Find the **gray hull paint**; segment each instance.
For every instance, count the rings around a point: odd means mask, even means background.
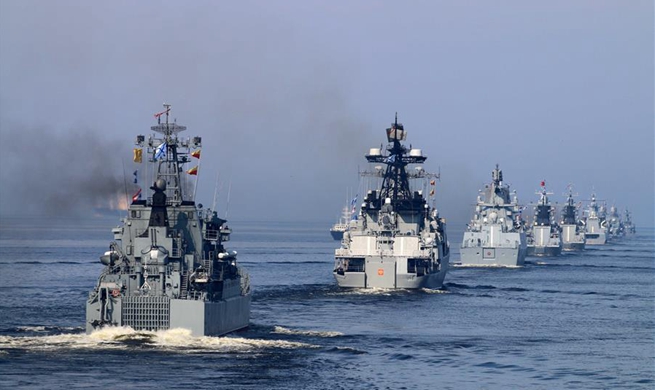
[[[364,271],[358,272],[332,272],[335,278],[339,287],[350,288],[361,288],[416,289],[423,288],[438,289],[442,287],[449,264],[449,254],[442,261],[440,270],[428,274],[420,275],[413,273],[403,273],[397,271],[398,265],[396,259],[388,257],[366,257]]]
[[[528,246],[527,251],[527,256],[548,257],[552,257],[561,255],[562,250],[562,246]]]
[[[344,232],[343,231],[331,230],[330,231],[331,235],[334,240],[342,240]]]
[[[586,245],[592,245],[590,246],[599,245],[605,245],[607,241],[605,233],[595,233],[597,234],[590,233],[592,234],[588,233],[586,235]]]
[[[479,266],[483,267],[488,266],[507,267],[520,266],[524,264],[526,253],[525,248],[503,248],[499,247],[493,248],[471,247],[460,248],[460,265],[467,266]]]
[[[138,331],[155,331],[179,328],[189,329],[193,336],[220,336],[249,326],[249,319],[251,295],[238,296],[215,302],[181,299],[165,299],[158,304],[159,316],[155,322],[150,319],[141,321],[131,321],[126,309],[124,314],[122,298],[109,298],[108,303],[109,316],[113,319],[113,326],[128,326]],[[95,329],[90,322],[97,317],[101,307],[100,301],[92,303],[87,302],[87,310],[86,333],[92,333]]]
[[[562,251],[570,252],[579,251],[583,251],[585,248],[585,242],[579,243],[580,242],[576,243],[572,242],[570,243],[563,243],[562,246]]]

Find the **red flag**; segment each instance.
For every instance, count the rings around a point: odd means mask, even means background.
[[[540,187],[545,187],[545,181],[542,180],[540,184],[542,186]]]
[[[198,173],[198,167],[196,167],[198,166],[194,167],[186,171],[188,174],[193,175],[197,175]]]
[[[167,109],[161,112],[154,114],[155,119],[156,118],[159,118],[164,114],[168,113],[170,110],[170,108]]]
[[[141,197],[141,194],[142,190],[140,187],[139,190],[134,194],[132,198],[133,202],[134,202],[138,201]]]
[[[191,153],[191,156],[196,158],[199,159],[200,159],[200,155],[201,153],[200,149],[198,150],[197,150]]]

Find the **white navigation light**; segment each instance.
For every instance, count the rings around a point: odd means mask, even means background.
[[[381,155],[381,151],[380,148],[370,148],[369,153],[370,156],[379,156]]]
[[[411,149],[409,153],[410,156],[415,157],[422,157],[422,150],[420,149]]]

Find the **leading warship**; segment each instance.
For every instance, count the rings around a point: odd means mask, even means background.
[[[526,253],[526,238],[521,217],[522,210],[515,192],[512,200],[509,186],[503,183],[503,177],[502,170],[497,166],[492,172],[492,181],[478,196],[473,219],[465,231],[460,251],[461,257],[460,264],[466,266],[519,266],[524,264]]]
[[[397,119],[386,131],[388,143],[387,154],[382,154],[382,148],[372,148],[366,158],[369,163],[386,164],[386,171],[381,164],[372,172],[361,172],[365,176],[373,176],[382,179],[380,189],[368,190],[356,220],[352,220],[344,234],[341,247],[335,251],[334,277],[340,287],[369,288],[396,288],[409,289],[442,287],[449,264],[450,250],[446,232],[446,220],[440,217],[436,208],[428,204],[423,194],[429,186],[434,186],[437,175],[427,173],[418,165],[414,172],[407,172],[406,167],[410,164],[420,164],[427,160],[420,149],[407,148],[400,142],[406,139],[407,133],[402,124],[398,123]],[[410,187],[410,179],[418,179],[424,183],[422,189]],[[429,197],[434,195],[434,188],[431,188]]]
[[[566,202],[562,209],[560,224],[562,232],[561,234],[562,246],[562,251],[582,251],[585,247],[585,235],[582,228],[578,222],[577,215],[577,207],[574,201],[572,189],[569,185],[569,191]]]
[[[177,135],[187,128],[169,121],[170,105],[165,105],[165,111],[155,115],[159,123],[150,129],[161,135],[137,136],[133,159],[139,164],[146,157],[146,168],[151,165],[153,182],[150,198],[140,200],[141,190],[133,197],[121,226],[112,229],[114,240],[100,260],[105,266],[94,289],[90,291],[86,306],[86,332],[90,333],[96,329],[106,326],[128,326],[136,330],[154,331],[176,328],[187,328],[194,335],[219,336],[248,326],[251,297],[249,275],[237,264],[236,253],[223,247],[231,231],[215,211],[204,209],[192,199],[190,175],[197,175],[197,166],[185,171],[184,166],[191,161],[191,157],[200,157],[201,138],[183,139]],[[165,115],[165,122],[161,123],[161,115]]]
[[[562,243],[560,235],[560,228],[555,219],[555,208],[551,206],[548,196],[553,192],[547,192],[546,188],[545,181],[541,181],[541,190],[536,192],[541,197],[535,207],[534,220],[532,225],[529,229],[527,251],[528,256],[559,256],[562,251]]]

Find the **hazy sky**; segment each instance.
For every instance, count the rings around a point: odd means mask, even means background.
[[[636,224],[653,226],[655,186],[653,1],[638,0],[540,1],[245,1],[113,2],[1,0],[0,11],[0,215],[16,215],[23,212],[65,215],[87,213],[112,193],[123,191],[123,163],[128,174],[132,170],[131,151],[136,134],[147,134],[163,101],[173,104],[173,116],[189,128],[186,135],[204,137],[198,201],[210,205],[217,172],[223,185],[220,197],[224,211],[227,183],[232,182],[229,218],[243,220],[335,220],[350,191],[358,188],[357,168],[366,168],[364,153],[386,140],[384,131],[397,111],[409,134],[407,141],[427,154],[426,170],[442,170],[437,192],[441,214],[456,224],[469,219],[478,189],[490,180],[496,162],[522,202],[536,202],[539,182],[545,179],[556,201],[563,202],[566,185],[572,182],[583,200],[594,188],[600,198],[632,210]]]

